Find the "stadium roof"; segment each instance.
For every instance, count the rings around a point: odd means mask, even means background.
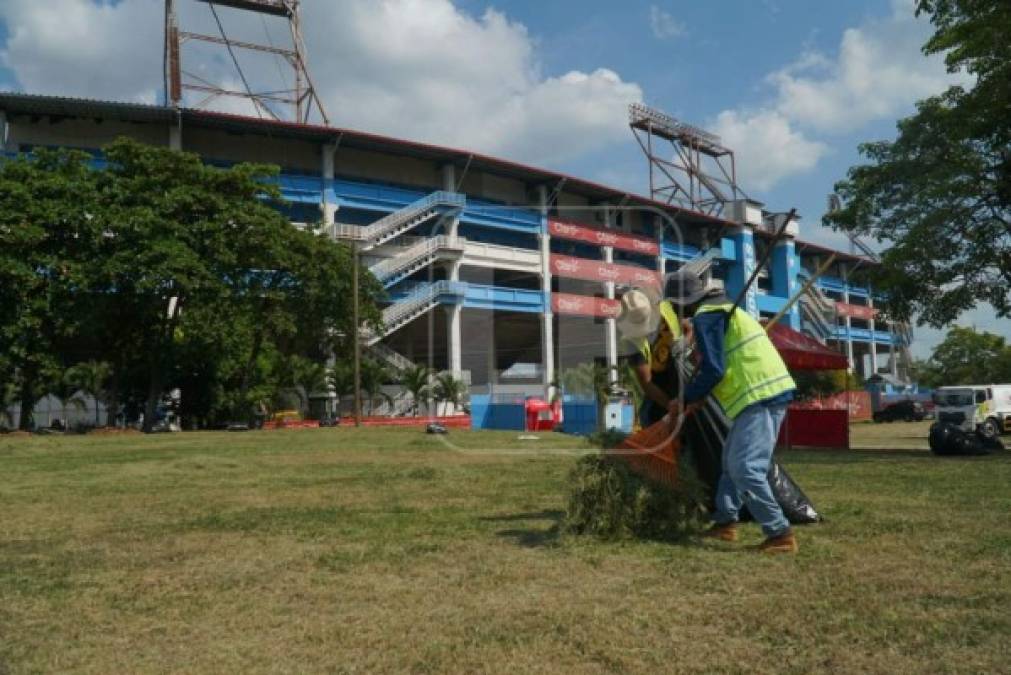
[[[594,200],[620,202],[657,208],[680,220],[698,225],[737,226],[733,221],[672,205],[646,197],[564,174],[474,152],[342,128],[272,120],[187,108],[177,109],[166,106],[8,92],[0,92],[0,110],[11,114],[77,118],[111,119],[128,122],[179,122],[185,127],[189,126],[320,142],[340,142],[341,147],[378,151],[464,166],[531,183],[540,183],[556,186],[562,183],[566,191]],[[833,251],[828,248],[811,243],[798,241],[798,250]],[[837,252],[838,258],[868,262],[865,258]],[[755,234],[767,238],[772,236],[767,232],[757,229]]]

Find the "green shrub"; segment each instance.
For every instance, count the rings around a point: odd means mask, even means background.
[[[563,528],[569,533],[595,536],[611,540],[638,538],[671,541],[681,540],[699,531],[706,519],[706,490],[689,462],[681,461],[678,485],[675,489],[647,479],[632,472],[620,456],[603,453],[581,458],[569,475],[570,493]]]

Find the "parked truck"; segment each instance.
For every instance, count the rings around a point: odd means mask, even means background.
[[[1011,384],[988,384],[939,387],[933,393],[936,419],[956,426],[967,432],[979,432],[983,437],[994,438],[1003,433],[1011,433]]]

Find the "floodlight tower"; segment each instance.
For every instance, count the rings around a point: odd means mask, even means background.
[[[220,33],[215,36],[180,30],[175,0],[165,0],[165,38],[164,43],[165,95],[168,105],[180,107],[184,91],[201,92],[205,97],[195,106],[201,108],[220,97],[234,97],[251,101],[258,115],[280,120],[282,116],[272,108],[271,103],[291,106],[295,123],[308,123],[314,107],[324,124],[329,124],[329,120],[308,71],[301,25],[299,0],[192,0],[208,5]],[[227,36],[217,10],[218,6],[251,12],[266,18],[283,19],[287,22],[291,38],[291,48],[233,40]],[[228,89],[182,68],[182,49],[186,42],[198,41],[225,47],[243,85],[243,90]],[[279,90],[256,92],[250,86],[236,56],[236,50],[246,50],[272,54],[287,61],[293,72],[292,87]]]
[[[723,146],[718,136],[692,125],[680,121],[665,113],[639,103],[629,105],[629,126],[649,162],[650,194],[653,199],[712,215],[720,215],[726,203],[747,198],[737,184],[734,152]]]

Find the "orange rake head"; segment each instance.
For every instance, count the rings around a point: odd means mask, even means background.
[[[619,447],[608,452],[612,456],[624,460],[633,472],[643,477],[673,488],[677,486],[678,474],[678,459],[681,443],[668,421],[664,419],[626,438]]]

